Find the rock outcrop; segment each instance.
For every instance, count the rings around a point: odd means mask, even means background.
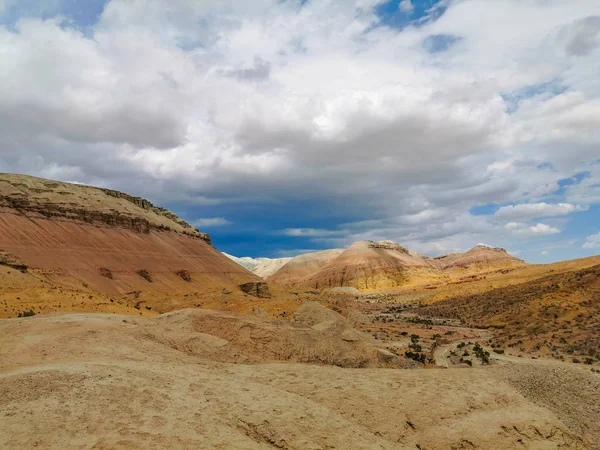
[[[270,298],[271,294],[267,283],[262,281],[256,282],[250,282],[242,284],[239,286],[242,291],[247,294],[252,295],[259,298]]]
[[[13,174],[0,174],[0,209],[9,209],[25,216],[51,219],[124,228],[139,233],[148,233],[152,230],[167,231],[174,231],[203,240],[211,245],[210,235],[201,232],[168,210],[155,206],[147,200],[113,190],[53,181]],[[130,203],[137,208],[128,208],[125,202]],[[103,196],[113,197],[116,201],[108,200]]]

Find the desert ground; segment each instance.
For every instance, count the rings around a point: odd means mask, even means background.
[[[600,448],[600,256],[546,265],[530,265],[501,249],[478,245],[467,252],[430,258],[410,251],[391,241],[361,241],[346,248],[299,256],[288,261],[262,260],[255,266],[270,273],[266,281],[213,248],[211,238],[168,211],[140,198],[114,191],[17,175],[0,175],[0,449],[259,448],[308,449],[507,449]]]
[[[1,349],[0,447],[5,448],[352,448],[386,449],[443,448],[599,448],[600,376],[585,369],[559,362],[519,359],[494,359],[490,365],[467,368],[396,369],[374,368],[348,368],[335,366],[364,359],[369,367],[370,341],[362,336],[360,343],[342,340],[347,327],[331,326],[331,315],[313,307],[300,322],[286,322],[231,313],[188,309],[151,318],[114,314],[57,314],[5,320],[0,323]],[[311,364],[297,361],[298,355],[320,347]],[[295,344],[293,355],[284,351],[291,341]]]

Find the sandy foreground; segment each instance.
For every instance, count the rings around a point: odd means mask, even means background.
[[[155,318],[94,314],[62,314],[0,321],[0,448],[123,448],[240,448],[356,449],[561,448],[596,448],[594,423],[600,392],[600,376],[570,368],[557,371],[551,384],[536,379],[543,366],[498,362],[491,367],[472,369],[347,369],[338,367],[268,361],[251,364],[237,364],[245,352],[256,360],[251,325],[246,348],[238,342],[235,348],[221,337],[189,328],[196,311],[185,311]],[[561,410],[562,394],[572,397],[572,391],[581,393]],[[563,393],[560,383],[575,382]],[[557,394],[544,397],[553,388]],[[263,332],[259,339],[270,340]]]

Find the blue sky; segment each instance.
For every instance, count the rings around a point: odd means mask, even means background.
[[[174,211],[212,236],[217,248],[238,256],[288,256],[311,250],[346,246],[359,239],[393,239],[412,250],[430,255],[465,250],[479,243],[503,247],[530,262],[548,262],[600,254],[600,78],[597,63],[600,58],[600,2],[584,0],[574,3],[555,0],[391,0],[306,1],[296,0],[202,0],[0,0],[0,170],[105,186],[143,196]]]

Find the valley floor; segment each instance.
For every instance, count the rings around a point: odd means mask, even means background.
[[[253,342],[262,342],[266,349],[281,328],[289,331],[290,325],[250,317],[240,328],[248,330],[246,346],[236,341],[236,346],[211,331],[210,320],[230,320],[230,315],[188,310],[152,318],[102,314],[58,314],[0,321],[0,448],[93,448],[97,449],[206,448],[391,449],[528,448],[597,448],[600,396],[600,375],[556,362],[550,367],[539,361],[503,361],[485,367],[422,370],[360,369],[270,361],[266,356],[259,364],[235,363],[257,355]],[[190,326],[199,323],[203,326],[192,333]],[[266,328],[276,334],[264,334]]]

